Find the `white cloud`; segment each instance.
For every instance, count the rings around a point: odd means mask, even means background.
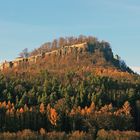
[[[131,66],[132,70],[135,72],[139,73],[140,75],[140,66]]]

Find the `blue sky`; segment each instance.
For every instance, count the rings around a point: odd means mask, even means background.
[[[133,66],[137,71],[140,71],[140,54],[139,56],[140,49],[139,44],[140,46],[140,0],[0,0],[0,61],[13,59],[18,56],[19,52],[25,48],[29,48],[31,50],[38,47],[45,42],[50,41],[61,36],[77,36],[81,34],[86,35],[92,35],[96,37],[100,40],[104,40],[110,42],[112,48],[115,54],[119,54],[126,62],[129,66]]]

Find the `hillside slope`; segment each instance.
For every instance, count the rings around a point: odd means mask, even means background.
[[[30,57],[25,50],[24,55],[25,57],[21,57],[9,62],[4,62],[2,65],[2,70],[0,74],[0,132],[11,132],[24,131],[24,129],[29,129],[35,131],[40,131],[43,137],[45,136],[45,131],[52,132],[56,135],[55,131],[64,132],[68,134],[72,133],[81,134],[80,133],[88,135],[93,139],[99,137],[99,134],[103,132],[107,135],[118,132],[118,136],[122,130],[124,135],[127,133],[128,137],[133,134],[137,135],[137,133],[129,131],[140,130],[140,76],[133,73],[133,71],[121,60],[119,56],[114,56],[114,55],[108,42],[100,41],[92,37],[82,38],[81,37],[77,39],[71,38],[62,41],[53,41],[50,48],[48,50],[48,46],[44,46],[34,52],[30,53]],[[113,131],[118,129],[119,131]]]
[[[99,67],[114,67],[122,71],[127,71],[125,72],[133,73],[127,65],[121,59],[117,54],[116,57],[113,53],[109,43],[104,41],[98,41],[98,39],[94,37],[88,36],[90,37],[80,36],[77,38],[71,37],[63,38],[59,38],[57,41],[56,39],[52,42],[46,43],[44,44],[39,48],[30,53],[32,54],[31,55],[35,54],[46,53],[48,50],[49,52],[52,51],[62,49],[62,53],[58,54],[62,56],[62,57],[58,57],[58,61],[60,60],[60,62],[63,61],[67,60],[66,64],[67,63],[69,63],[69,61],[73,60],[72,63],[77,60],[77,63],[82,63],[83,66],[88,63],[91,65],[93,65]],[[81,62],[83,61],[84,63]],[[55,57],[54,59],[56,59]],[[62,58],[62,61],[61,59]]]
[[[82,71],[80,70],[93,72],[102,75],[113,76],[128,77],[132,77],[130,76],[135,74],[134,73],[121,59],[118,55],[114,55],[111,48],[109,43],[104,41],[99,41],[95,38],[94,37],[90,37],[80,36],[79,38],[75,38],[71,37],[67,38],[61,38],[50,43],[46,43],[40,47],[41,48],[36,49],[29,54],[25,54],[26,57],[23,56],[16,59],[10,62],[5,62],[1,64],[1,68],[4,72],[13,71],[17,73],[23,73],[27,72],[33,74],[33,73],[37,73],[41,70],[45,70],[46,69],[54,73],[62,73],[62,74],[71,70],[76,71]]]

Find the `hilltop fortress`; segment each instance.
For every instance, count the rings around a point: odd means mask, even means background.
[[[12,68],[15,68],[24,64],[34,64],[40,61],[41,59],[48,58],[48,56],[64,56],[68,54],[72,53],[76,54],[81,53],[87,49],[88,47],[88,46],[87,42],[84,43],[76,44],[68,46],[64,46],[58,49],[54,50],[50,52],[42,53],[34,56],[26,57],[28,58],[20,57],[19,57],[12,61],[6,61],[2,63],[0,63],[0,70],[4,70]]]

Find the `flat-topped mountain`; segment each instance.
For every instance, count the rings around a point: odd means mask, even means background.
[[[105,69],[110,69],[114,71],[114,70],[122,72],[133,73],[133,72],[118,55],[114,55],[111,48],[109,43],[104,41],[99,41],[95,38],[94,37],[90,37],[80,36],[79,38],[75,38],[71,37],[67,38],[60,38],[59,40],[55,40],[52,42],[46,43],[37,49],[36,49],[29,53],[28,52],[24,53],[25,54],[20,57],[19,57],[14,60],[9,62],[5,61],[4,63],[1,63],[0,68],[2,71],[11,70],[16,70],[16,72],[20,71],[24,71],[28,70],[31,71],[44,69],[48,69],[52,71],[59,71],[75,69],[87,69],[91,70],[94,69],[102,71],[106,72],[105,71]]]
[[[60,131],[70,133],[74,131],[78,131],[87,134],[95,134],[95,137],[100,129],[111,130],[118,130],[122,131],[131,130],[140,130],[140,76],[134,73],[133,72],[118,55],[114,55],[109,43],[104,41],[99,41],[93,37],[85,37],[81,36],[78,38],[61,38],[45,44],[29,53],[26,49],[21,52],[19,57],[12,61],[8,62],[6,61],[1,64],[0,80],[0,109],[1,113],[0,126],[1,132],[7,131],[8,132],[15,132],[20,131],[26,128],[36,131],[41,130],[49,132]]]

